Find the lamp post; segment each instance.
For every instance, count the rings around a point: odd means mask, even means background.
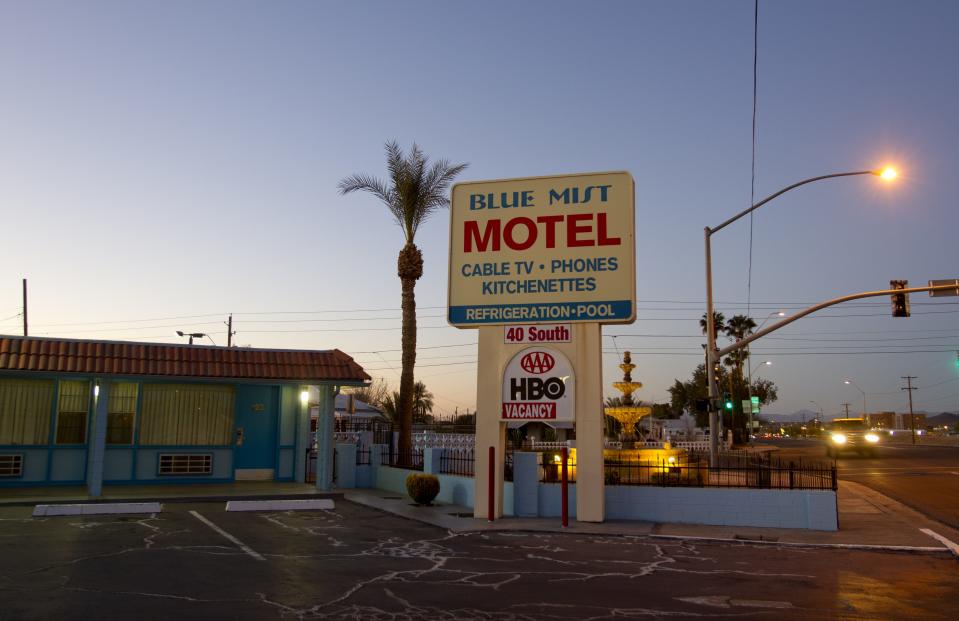
[[[208,334],[196,332],[192,333],[187,333],[177,330],[176,334],[181,337],[189,337],[188,345],[193,345],[194,338],[200,339],[204,337],[209,338],[214,345],[213,339]]]
[[[822,406],[817,403],[816,401],[812,400],[808,401],[813,404],[818,408],[820,412],[820,416],[817,421],[820,421],[819,425],[814,426],[818,429],[818,428],[821,424],[821,422],[824,417],[824,412]]]
[[[747,442],[751,441],[753,426],[753,421],[752,417],[753,411],[752,377],[751,357],[749,353],[747,353],[748,379],[747,384],[749,404],[749,410],[747,420],[748,427],[746,437]],[[762,362],[760,366],[768,366],[772,365],[772,361],[767,360]],[[785,313],[779,313],[782,315]]]
[[[751,441],[752,431],[752,415],[753,411],[752,402],[752,379],[751,356],[751,345],[747,350],[746,361],[747,359],[748,376],[747,389],[750,402],[748,421],[749,427],[747,431],[746,438],[747,442]],[[784,311],[771,312],[759,325],[756,329],[761,329],[769,319],[775,316],[780,317],[786,316]],[[771,361],[764,361],[763,365],[772,365]]]
[[[860,387],[852,380],[847,378],[843,380],[843,384],[851,385],[861,392],[863,399],[863,414],[864,420],[867,415],[866,398],[866,394],[864,390]]]
[[[716,344],[712,282],[711,235],[717,232],[783,194],[798,187],[818,181],[834,178],[867,175],[878,176],[886,180],[891,180],[898,176],[894,168],[887,167],[881,170],[868,170],[829,174],[803,180],[786,187],[768,196],[714,228],[704,227],[704,234],[706,291],[706,306],[707,338],[706,366],[709,391],[710,455],[710,467],[718,466],[718,389],[714,367],[718,360]]]

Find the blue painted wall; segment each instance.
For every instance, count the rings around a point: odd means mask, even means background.
[[[254,385],[235,384],[236,392],[234,428],[244,426],[244,445],[238,448],[232,442],[228,445],[203,447],[191,446],[139,446],[139,436],[141,404],[137,405],[133,444],[106,446],[104,458],[104,482],[113,484],[148,483],[214,482],[233,481],[235,468],[275,469],[275,480],[293,480],[295,475],[296,447],[298,430],[299,386]],[[88,448],[84,445],[55,445],[57,381],[50,416],[50,434],[46,444],[34,446],[1,446],[0,454],[15,453],[23,455],[23,474],[19,477],[0,478],[0,487],[55,484],[84,484],[86,479]],[[157,474],[158,454],[171,452],[182,453],[213,453],[213,473],[209,475],[161,476]],[[142,399],[142,383],[158,383],[162,380],[142,381],[140,393]],[[92,422],[92,413],[88,413],[88,427]],[[92,439],[88,428],[87,440]],[[28,374],[23,377],[36,377]]]

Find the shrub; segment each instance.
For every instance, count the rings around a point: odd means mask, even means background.
[[[412,473],[406,479],[405,483],[408,494],[413,499],[416,504],[429,506],[439,493],[440,485],[438,478],[432,474]]]
[[[605,473],[605,485],[619,485],[621,481],[621,476],[618,470],[607,469]]]

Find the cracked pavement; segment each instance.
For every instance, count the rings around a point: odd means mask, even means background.
[[[954,557],[869,551],[797,548],[784,546],[544,533],[496,532],[456,534],[340,500],[333,511],[225,513],[223,503],[166,504],[162,513],[148,516],[29,517],[30,507],[0,508],[0,601],[5,619],[90,618],[372,619],[377,620],[462,619],[653,619],[664,618],[837,619],[959,619],[959,565]]]

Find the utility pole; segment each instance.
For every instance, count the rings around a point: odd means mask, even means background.
[[[23,313],[23,333],[24,337],[28,336],[27,292],[27,279],[23,277],[22,282]]]
[[[227,348],[232,347],[232,338],[236,333],[232,328],[232,312],[228,318],[227,326],[228,328],[228,337]]]
[[[845,417],[849,419],[849,408],[851,404],[847,402],[842,403],[845,409]]]
[[[915,420],[913,411],[912,392],[918,388],[912,386],[911,381],[918,378],[915,376],[902,376],[901,379],[905,379],[907,382],[907,387],[902,387],[901,390],[908,390],[909,402],[910,420],[912,439],[912,444],[916,444],[916,439]]]

